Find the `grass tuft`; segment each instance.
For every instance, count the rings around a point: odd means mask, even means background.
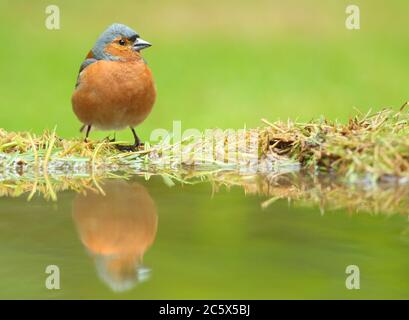
[[[143,150],[132,152],[120,152],[114,145],[125,142],[95,141],[84,142],[80,139],[64,139],[56,135],[55,131],[46,131],[41,135],[34,135],[27,132],[10,132],[0,129],[0,181],[11,175],[22,175],[32,171],[38,175],[63,173],[75,175],[99,172],[111,172],[119,169],[132,172],[140,170],[160,172],[174,172],[186,166],[198,171],[237,170],[250,170],[254,172],[274,172],[283,167],[291,167],[295,172],[300,168],[314,172],[323,172],[337,175],[349,182],[374,183],[393,180],[402,183],[409,179],[409,113],[403,109],[398,112],[388,109],[375,113],[359,114],[353,117],[345,124],[330,121],[323,118],[305,123],[262,120],[266,126],[261,128],[241,130],[240,135],[236,132],[216,130],[212,131],[212,140],[208,136],[190,137],[181,141],[169,143],[169,137],[154,146],[149,145]]]
[[[348,182],[398,180],[402,182],[407,181],[409,174],[409,112],[402,110],[398,112],[388,109],[375,113],[359,114],[353,117],[345,124],[329,121],[324,118],[307,123],[287,122],[275,122],[262,130],[262,149],[264,154],[272,153],[287,157],[298,162],[302,168],[317,172],[333,173],[346,178]]]

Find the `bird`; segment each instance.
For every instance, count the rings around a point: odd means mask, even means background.
[[[83,125],[79,131],[86,130],[84,142],[87,142],[91,128],[99,130],[119,130],[130,127],[134,138],[134,144],[128,146],[118,145],[118,149],[131,151],[144,146],[135,131],[135,127],[143,122],[151,112],[156,99],[156,89],[152,73],[141,53],[142,50],[151,47],[151,43],[142,39],[138,32],[123,24],[113,23],[101,34],[81,65],[71,100],[74,113]]]

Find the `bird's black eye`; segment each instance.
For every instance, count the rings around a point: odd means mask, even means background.
[[[125,40],[124,39],[120,39],[119,42],[120,45],[123,46],[126,44]]]

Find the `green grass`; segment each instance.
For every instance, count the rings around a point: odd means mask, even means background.
[[[120,169],[127,173],[150,173],[170,176],[181,181],[192,175],[197,178],[205,177],[210,173],[227,171],[246,172],[279,173],[283,170],[290,171],[306,170],[313,174],[325,173],[345,183],[360,184],[372,186],[382,183],[391,183],[406,184],[409,177],[409,143],[406,138],[409,133],[409,112],[405,110],[406,104],[397,112],[387,109],[374,113],[360,114],[352,118],[346,123],[332,122],[324,118],[304,123],[293,121],[283,121],[270,122],[264,119],[265,127],[237,132],[227,131],[218,131],[176,141],[166,139],[153,146],[148,144],[131,152],[122,152],[116,147],[124,141],[96,140],[68,139],[57,136],[56,132],[45,131],[42,135],[34,135],[28,132],[7,132],[0,129],[0,172],[5,176],[1,180],[9,180],[10,174],[27,175],[35,180],[40,176],[81,175],[94,177],[99,174],[109,174]]]

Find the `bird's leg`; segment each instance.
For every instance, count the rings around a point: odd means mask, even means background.
[[[131,127],[132,128],[130,128],[133,134],[134,138],[134,146],[136,147],[143,146],[143,142],[142,144],[141,142],[135,131],[135,129]]]
[[[85,142],[89,141],[88,140],[88,137],[91,129],[91,125],[87,125],[86,128],[86,135],[84,141]]]
[[[139,150],[140,147],[143,147],[144,144],[141,142],[134,129],[135,128],[130,127],[134,137],[134,144],[132,145],[118,145],[116,146],[118,150],[123,151],[135,151]]]

